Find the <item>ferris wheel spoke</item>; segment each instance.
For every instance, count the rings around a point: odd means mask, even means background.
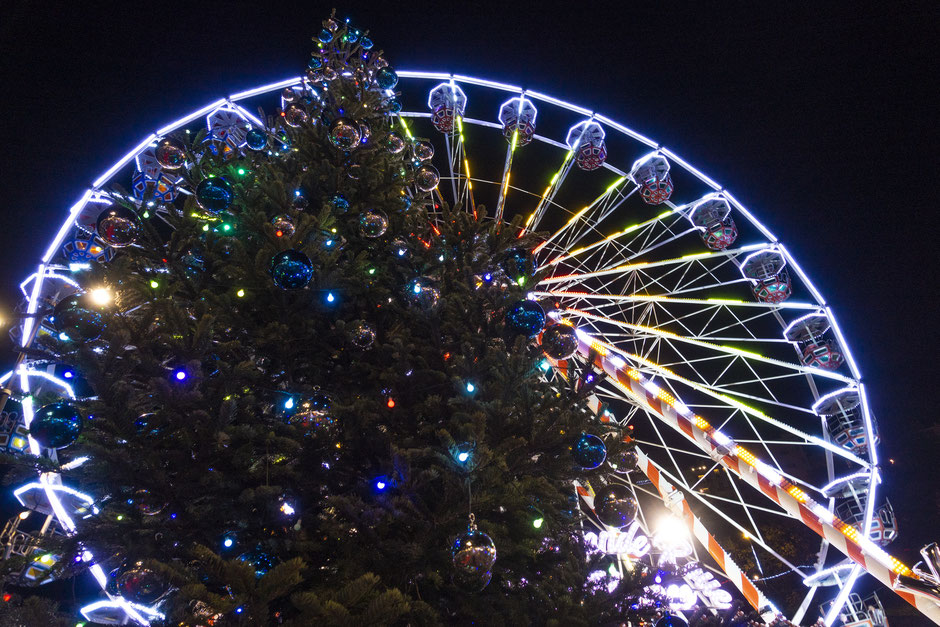
[[[568,150],[560,168],[552,178],[541,197],[536,207],[526,220],[523,227],[523,230],[535,231],[546,209],[552,202],[559,189],[570,171],[574,163],[573,158],[575,152]]]
[[[459,171],[460,155],[462,144],[460,141],[452,142],[449,134],[444,133],[444,137],[445,145],[450,175],[449,179],[451,184],[453,202],[455,205],[460,203],[461,197],[458,193],[457,180],[459,177]],[[455,171],[455,163],[458,164]]]
[[[607,237],[601,231],[602,225],[638,190],[634,185],[625,194],[621,186],[629,179],[620,177],[589,205],[580,211],[557,232],[552,236],[561,235],[557,243],[565,250],[571,250],[582,241],[590,237],[596,238],[594,242],[588,246],[594,246],[605,243],[622,259],[630,251],[623,244]]]
[[[547,265],[556,265],[563,262],[571,263],[578,259],[585,260],[585,253],[592,253],[600,247],[613,248],[615,257],[621,260],[633,258],[642,247],[637,245],[637,239],[649,238],[648,231],[653,230],[658,226],[672,233],[669,225],[665,223],[660,224],[666,218],[674,214],[671,210],[646,221],[628,227],[622,230],[603,237],[599,240],[575,249],[562,249],[558,255],[549,261]],[[602,260],[606,258],[601,250],[598,258]],[[627,235],[632,235],[632,239],[626,239]],[[679,217],[673,223],[679,222]]]
[[[706,500],[717,501],[737,506],[744,509],[770,514],[791,520],[791,517],[784,511],[753,504],[726,497],[721,496],[707,492],[703,492],[698,490],[689,490],[700,495]]]
[[[615,326],[629,331],[633,333],[639,333],[684,343],[694,346],[729,355],[734,355],[758,362],[772,365],[804,374],[810,374],[847,383],[854,383],[855,380],[835,372],[798,364],[794,364],[734,347],[715,344],[698,339],[685,337],[664,330],[612,319],[576,309],[567,308],[563,311],[569,314]]]
[[[664,272],[672,273],[682,269],[693,261],[701,264],[705,261],[712,261],[727,262],[729,258],[767,247],[764,243],[731,250],[687,255],[682,257],[656,261],[628,263],[593,271],[552,276],[542,279],[540,286],[571,283],[576,285],[591,279],[612,276],[623,276],[640,270],[647,272],[656,269],[663,268]],[[677,290],[688,291],[686,286],[677,286]],[[709,272],[709,269],[702,264],[702,271]]]
[[[844,459],[861,468],[870,468],[870,462],[859,457],[850,451],[817,436],[812,435],[789,424],[751,407],[728,394],[739,395],[731,390],[726,394],[714,389],[706,383],[696,383],[673,372],[644,357],[617,351],[617,355],[634,362],[642,369],[648,369],[664,380],[678,383],[691,389],[698,393],[704,394],[722,403],[719,407],[726,409],[735,409],[745,413],[758,420],[783,431],[803,441],[824,449]],[[615,385],[622,399],[625,392],[628,401],[633,402],[627,389],[620,385]],[[813,410],[794,405],[785,405],[785,407],[811,414]],[[603,347],[616,350],[613,346],[604,343]],[[694,403],[691,407],[699,406]]]

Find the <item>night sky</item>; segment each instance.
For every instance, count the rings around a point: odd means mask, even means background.
[[[568,9],[546,10],[541,3],[382,3],[381,8],[362,3],[337,8],[370,33],[395,68],[448,71],[522,85],[599,111],[662,143],[724,185],[785,243],[834,308],[863,375],[881,430],[886,486],[899,519],[900,538],[888,549],[910,565],[918,560],[917,548],[940,537],[940,497],[934,469],[940,444],[936,397],[940,276],[933,251],[938,238],[938,76],[936,60],[940,38],[940,4],[925,2],[791,2],[785,3],[633,2],[587,11],[588,3],[571,3]],[[230,2],[146,3],[63,3],[5,0],[0,25],[2,96],[0,207],[9,220],[3,234],[0,312],[16,304],[15,286],[35,265],[65,214],[93,179],[152,130],[223,95],[299,74],[312,47],[309,40],[332,5],[313,2],[241,3]],[[893,627],[920,624],[904,616]]]

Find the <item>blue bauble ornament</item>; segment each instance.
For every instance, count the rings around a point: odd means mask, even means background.
[[[531,274],[530,269],[534,267],[532,256],[528,249],[520,248],[515,248],[507,251],[500,262],[500,266],[509,278],[523,286]]]
[[[334,210],[341,214],[346,212],[350,209],[350,204],[348,200],[341,194],[335,194],[330,198],[330,203]]]
[[[365,50],[370,50],[374,45],[371,39],[363,36],[360,41],[361,47]]]
[[[546,319],[545,313],[542,308],[537,302],[529,300],[522,300],[511,306],[505,317],[506,323],[510,330],[515,333],[531,337],[536,335],[543,329]]]
[[[328,43],[332,41],[333,37],[333,33],[328,30],[324,28],[320,32],[318,36],[319,41],[323,43]]]
[[[286,250],[274,256],[271,261],[270,272],[275,284],[282,289],[300,289],[307,285],[313,277],[314,271],[313,264],[307,255],[297,250]]]
[[[86,300],[82,294],[73,294],[63,299],[56,304],[53,313],[53,326],[58,333],[63,334],[69,339],[88,341],[96,339],[100,334],[104,325],[101,313],[86,304]]]
[[[396,100],[391,100],[388,105],[390,113],[397,114],[402,110],[402,103]]]
[[[196,200],[200,207],[208,212],[215,214],[227,209],[232,203],[234,196],[233,188],[229,182],[223,178],[219,177],[215,177],[205,179],[198,184],[195,191]]]
[[[629,489],[625,485],[612,483],[599,492],[595,498],[595,511],[600,521],[606,525],[620,529],[632,523],[637,514],[638,506]]]
[[[378,87],[384,90],[393,88],[397,84],[399,79],[398,76],[391,68],[386,67],[378,70],[375,75],[375,81]]]
[[[668,614],[661,618],[655,623],[655,627],[688,627],[689,623],[682,617]]]
[[[597,436],[590,434],[581,434],[572,449],[572,454],[575,462],[584,469],[589,470],[599,467],[605,460],[607,452],[604,442]]]
[[[318,70],[323,67],[324,62],[322,56],[318,55],[312,55],[308,62],[308,68],[314,70]]]
[[[259,547],[244,553],[238,556],[239,560],[246,562],[253,568],[257,577],[261,577],[276,565],[274,558],[259,546]]]
[[[74,442],[82,431],[82,418],[77,408],[65,402],[58,402],[43,406],[35,414],[29,428],[30,435],[43,447],[57,449],[63,448]]]
[[[265,149],[267,145],[267,135],[264,131],[257,129],[252,129],[247,132],[245,138],[246,144],[251,150],[260,151]]]

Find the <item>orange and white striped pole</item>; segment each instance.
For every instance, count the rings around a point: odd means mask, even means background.
[[[921,585],[916,589],[905,584],[904,579],[915,584],[924,584],[919,575],[878,546],[854,527],[835,516],[803,491],[749,451],[712,426],[703,418],[693,413],[685,404],[654,384],[637,370],[628,366],[621,357],[611,352],[608,346],[579,331],[579,353],[604,372],[616,387],[682,435],[716,461],[779,505],[792,517],[803,523],[934,622],[940,626],[940,596],[934,595],[929,585]]]

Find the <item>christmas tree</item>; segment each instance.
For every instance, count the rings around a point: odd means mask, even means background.
[[[118,254],[82,274],[80,290],[56,303],[48,318],[57,333],[42,335],[32,349],[42,357],[74,366],[91,393],[72,404],[44,397],[30,432],[43,447],[59,448],[71,482],[95,497],[94,515],[76,518],[77,531],[59,544],[66,565],[90,555],[110,573],[109,589],[139,608],[157,603],[170,620],[184,624],[335,624],[544,623],[555,617],[582,624],[620,615],[621,608],[590,582],[572,482],[582,470],[630,449],[623,437],[597,438],[603,431],[583,402],[591,385],[574,377],[567,387],[545,379],[543,347],[557,358],[573,352],[574,329],[550,318],[527,290],[537,279],[531,252],[539,236],[491,218],[480,205],[472,212],[440,203],[431,144],[412,138],[393,97],[397,77],[363,33],[327,19],[303,87],[284,90],[282,112],[245,134],[246,150],[203,136],[162,138],[153,153],[161,168],[178,176],[194,193],[153,208],[160,189],[151,185],[139,203],[125,190],[113,189],[96,222],[97,235]],[[636,503],[625,495],[611,503],[613,513],[632,517]]]

